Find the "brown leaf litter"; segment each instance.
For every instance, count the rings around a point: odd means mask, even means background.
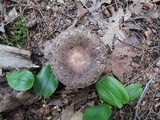
[[[27,0],[15,2],[11,0],[5,0],[6,7],[7,11],[11,11],[10,7],[15,6],[16,11],[22,17],[18,17],[18,19],[23,19],[28,23],[29,29],[27,50],[30,46],[35,47],[44,42],[53,39],[63,31],[70,27],[77,27],[88,28],[95,34],[104,39],[107,45],[105,46],[110,46],[111,51],[109,56],[107,68],[105,72],[113,75],[126,85],[132,83],[140,83],[144,89],[148,82],[158,64],[158,60],[160,56],[159,25],[159,0],[149,0],[145,2],[135,0],[127,1],[114,1],[108,0],[107,2],[103,0],[99,3],[94,0],[88,1],[82,4],[81,2],[76,3],[71,1],[58,1],[61,3],[58,3],[52,0],[45,1],[35,0]],[[50,99],[45,100],[41,98],[38,102],[28,106],[22,106],[10,112],[4,112],[0,115],[5,119],[34,119],[47,120],[61,118],[65,120],[65,118],[72,120],[81,120],[82,114],[87,107],[96,105],[101,103],[100,102],[94,86],[92,85],[83,89],[71,90],[66,89],[64,85],[60,84],[57,90]],[[139,119],[153,119],[157,120],[160,119],[160,99],[157,94],[160,92],[160,74],[157,74],[149,86],[143,99],[139,107],[138,113]],[[113,113],[110,119],[113,120],[118,119],[123,120],[134,119],[135,107],[137,104],[136,100],[120,109],[112,108]],[[0,93],[11,93],[12,90],[6,88],[7,83],[4,78],[0,80],[0,89]],[[4,16],[1,12],[1,22],[3,22]],[[7,33],[6,24],[4,21],[4,28]],[[6,74],[7,71],[2,70],[2,75]],[[110,35],[107,30],[112,30]],[[34,21],[32,25],[30,21]],[[109,42],[106,38],[110,38]],[[14,20],[10,22],[14,23]]]

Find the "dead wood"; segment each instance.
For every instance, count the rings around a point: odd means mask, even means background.
[[[0,43],[0,67],[5,69],[8,68],[14,69],[23,68],[35,68],[40,66],[33,64],[30,58],[30,51],[25,50],[17,48],[4,45],[1,45]]]

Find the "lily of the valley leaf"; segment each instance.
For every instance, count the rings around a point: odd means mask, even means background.
[[[20,71],[12,72],[7,74],[6,76],[9,86],[14,89],[20,91],[24,91],[28,90],[33,86],[34,82],[34,76],[30,71],[26,70],[22,70]]]
[[[83,117],[83,120],[108,120],[110,117],[112,112],[109,105],[103,104],[104,105],[100,105],[92,107],[91,107],[85,110]]]
[[[41,95],[45,98],[49,98],[54,92],[57,88],[58,86],[58,81],[54,75],[51,69],[51,67],[52,66],[48,65],[44,67],[36,77],[36,78],[34,86],[34,90],[36,94],[41,96]]]
[[[97,83],[96,81],[96,87],[98,94],[99,95],[101,99],[110,104],[113,106],[117,107],[118,108],[122,108],[123,106],[123,104],[127,104],[129,101],[129,96],[123,84],[121,83],[116,79],[112,77],[108,76],[103,76],[105,77],[101,77]]]
[[[139,97],[142,93],[143,91],[143,89],[142,89],[140,84],[136,83],[137,84],[132,84],[127,86],[126,89],[129,95],[130,101],[132,101]]]

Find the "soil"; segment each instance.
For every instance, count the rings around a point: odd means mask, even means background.
[[[104,75],[111,75],[117,78],[125,85],[133,83],[140,83],[143,89],[147,88],[146,92],[140,104],[137,103],[138,99],[125,105],[121,110],[111,106],[112,112],[111,120],[133,120],[134,118],[144,120],[160,120],[160,74],[159,70],[160,66],[160,19],[159,15],[160,11],[159,0],[156,1],[142,2],[142,6],[133,0],[126,2],[125,0],[119,1],[114,0],[110,3],[106,3],[105,1],[101,0],[101,5],[99,9],[92,7],[93,11],[89,8],[94,5],[94,0],[90,0],[85,3],[85,5],[75,1],[69,0],[57,0],[57,2],[52,0],[43,0],[45,1],[37,0],[3,0],[7,14],[14,6],[19,16],[9,22],[5,22],[5,31],[9,36],[12,32],[11,26],[18,20],[23,20],[27,23],[28,29],[28,38],[27,43],[23,48],[32,52],[32,58],[34,63],[42,66],[43,64],[41,61],[42,54],[37,47],[47,41],[55,38],[62,32],[69,28],[80,27],[88,29],[101,38],[105,34],[102,27],[99,23],[95,24],[96,20],[104,22],[109,22],[110,18],[117,20],[113,17],[121,7],[126,14],[127,12],[129,17],[126,21],[125,18],[118,19],[119,29],[124,32],[126,37],[123,41],[115,35],[110,44],[106,44],[106,48],[108,49],[109,58],[108,62],[110,64],[105,72],[104,70]],[[100,100],[96,92],[94,84],[84,88],[76,89],[70,89],[60,83],[55,93],[48,99],[41,98],[36,102],[30,105],[24,105],[14,109],[15,110],[0,113],[0,119],[9,120],[60,120],[59,116],[63,117],[65,111],[73,107],[74,114],[78,112],[83,113],[88,107],[100,104]],[[0,95],[11,93],[12,89],[8,87],[5,75],[9,70],[4,70],[0,78]],[[30,69],[36,75],[41,69]],[[125,8],[130,6],[131,17]],[[2,13],[1,12],[1,22],[5,21]],[[148,87],[147,85],[153,76],[154,78]],[[68,118],[61,120],[70,120]],[[137,6],[136,10],[133,5]],[[73,120],[79,120],[78,118]],[[156,8],[155,10],[152,5]]]

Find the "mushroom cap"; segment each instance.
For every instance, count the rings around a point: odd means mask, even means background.
[[[106,67],[107,55],[107,51],[105,46],[98,37],[94,34],[93,34],[88,30],[81,29],[75,28],[77,29],[69,29],[63,32],[46,46],[44,47],[47,48],[48,46],[49,51],[47,54],[48,59],[52,69],[57,79],[65,85],[69,87],[78,88],[82,88],[90,85],[96,82]]]

